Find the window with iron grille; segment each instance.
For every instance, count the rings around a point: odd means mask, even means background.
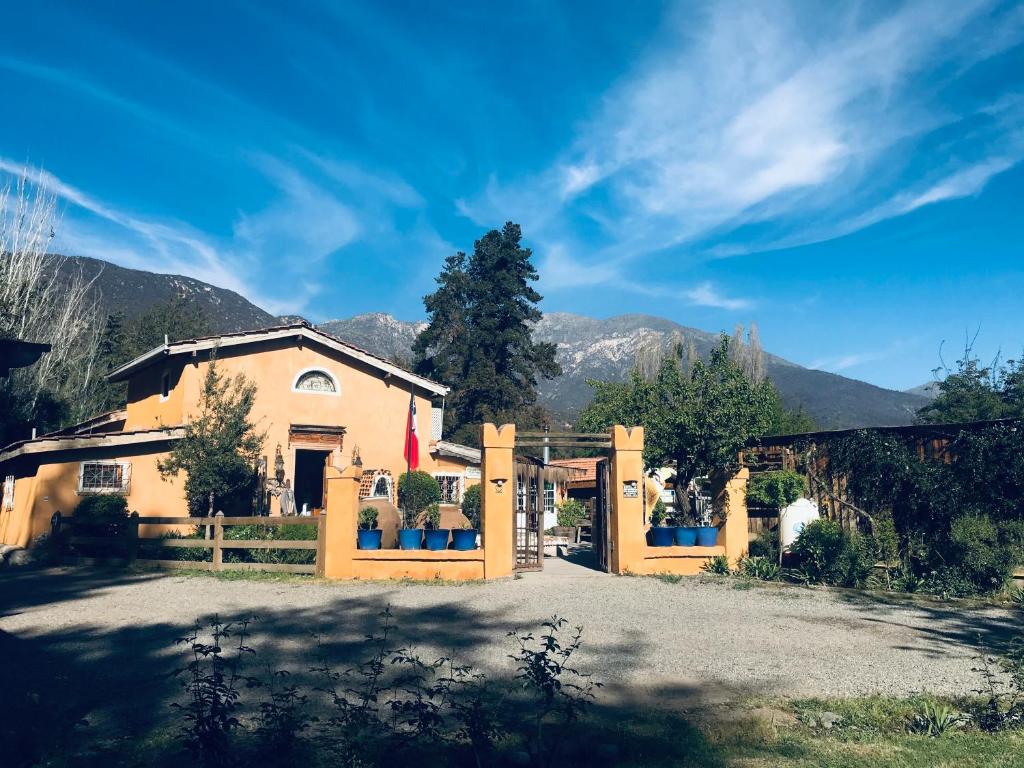
[[[130,470],[130,464],[115,462],[82,462],[80,466],[79,483],[79,493],[127,493],[129,488]]]
[[[15,476],[9,475],[4,479],[3,489],[2,504],[0,504],[0,510],[5,511],[13,510],[14,504]]]
[[[462,496],[462,478],[460,475],[448,474],[435,474],[434,477],[437,480],[441,490],[441,504],[460,504]]]

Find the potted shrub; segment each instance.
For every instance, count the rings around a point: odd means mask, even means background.
[[[439,504],[433,502],[423,513],[425,543],[428,550],[438,551],[447,549],[450,530],[440,527],[441,515]]]
[[[375,508],[367,506],[360,510],[358,518],[358,529],[357,533],[358,543],[358,548],[365,550],[376,550],[381,548],[382,529],[377,528],[378,518],[378,512]]]
[[[481,487],[480,484],[468,487],[463,495],[462,504],[462,513],[466,520],[461,529],[452,529],[452,546],[453,550],[465,551],[474,550],[477,546],[477,537],[480,523],[481,505]]]
[[[402,515],[403,528],[398,531],[399,547],[408,550],[422,548],[423,530],[416,525],[429,505],[439,503],[441,498],[440,486],[435,478],[425,472],[418,470],[400,475],[398,486],[398,500]]]
[[[674,542],[675,529],[671,527],[666,527],[667,518],[666,509],[664,503],[659,499],[651,511],[651,545],[658,547],[672,546]]]

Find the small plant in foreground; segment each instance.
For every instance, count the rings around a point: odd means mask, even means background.
[[[974,692],[985,697],[985,703],[974,715],[974,719],[979,729],[990,732],[1024,726],[1024,644],[1019,639],[1007,654],[998,658],[983,653],[979,658],[980,666],[973,669],[982,676],[982,686]]]
[[[702,572],[711,574],[727,576],[731,574],[728,558],[724,555],[717,555],[712,558],[702,566]]]
[[[543,632],[536,640],[532,633],[521,634],[515,631],[508,634],[518,642],[517,652],[509,656],[517,665],[516,677],[521,681],[523,690],[532,701],[530,707],[534,727],[531,741],[531,751],[535,765],[553,765],[568,725],[577,722],[591,705],[594,698],[594,690],[602,685],[576,667],[573,657],[582,645],[582,627],[576,627],[566,642],[559,635],[568,623],[565,619],[555,616],[543,623]],[[553,738],[545,739],[544,727],[553,717],[560,721]]]
[[[766,581],[778,581],[781,577],[781,567],[776,563],[764,557],[755,557],[743,557],[739,563],[739,574],[746,577]]]
[[[945,704],[932,701],[925,701],[922,705],[920,711],[914,714],[909,725],[909,730],[914,733],[918,733],[932,737],[938,737],[960,724],[961,716],[953,709]]]
[[[200,639],[203,628],[198,621],[190,634],[175,643],[189,645],[192,656],[191,662],[174,673],[185,677],[184,687],[188,700],[186,704],[175,703],[171,706],[181,711],[185,722],[181,729],[187,749],[196,761],[205,766],[222,766],[231,763],[230,742],[232,733],[241,725],[236,715],[243,683],[248,680],[242,676],[243,656],[255,653],[247,644],[249,620],[233,623],[223,623],[215,616],[208,627],[211,642],[207,643]],[[233,637],[234,653],[226,656],[223,645]]]

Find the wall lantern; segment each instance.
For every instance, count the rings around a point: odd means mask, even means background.
[[[502,494],[504,486],[507,481],[507,478],[495,478],[490,481],[495,484],[495,490],[497,494]]]

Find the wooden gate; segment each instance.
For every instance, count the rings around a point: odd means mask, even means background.
[[[542,570],[543,566],[543,489],[542,466],[516,460],[515,466],[516,482],[516,492],[513,539],[515,551],[514,571]]]
[[[611,537],[609,520],[610,516],[610,463],[608,459],[603,459],[596,464],[596,495],[594,501],[591,535],[591,540],[595,558],[599,569],[606,572],[610,571],[609,553]]]

